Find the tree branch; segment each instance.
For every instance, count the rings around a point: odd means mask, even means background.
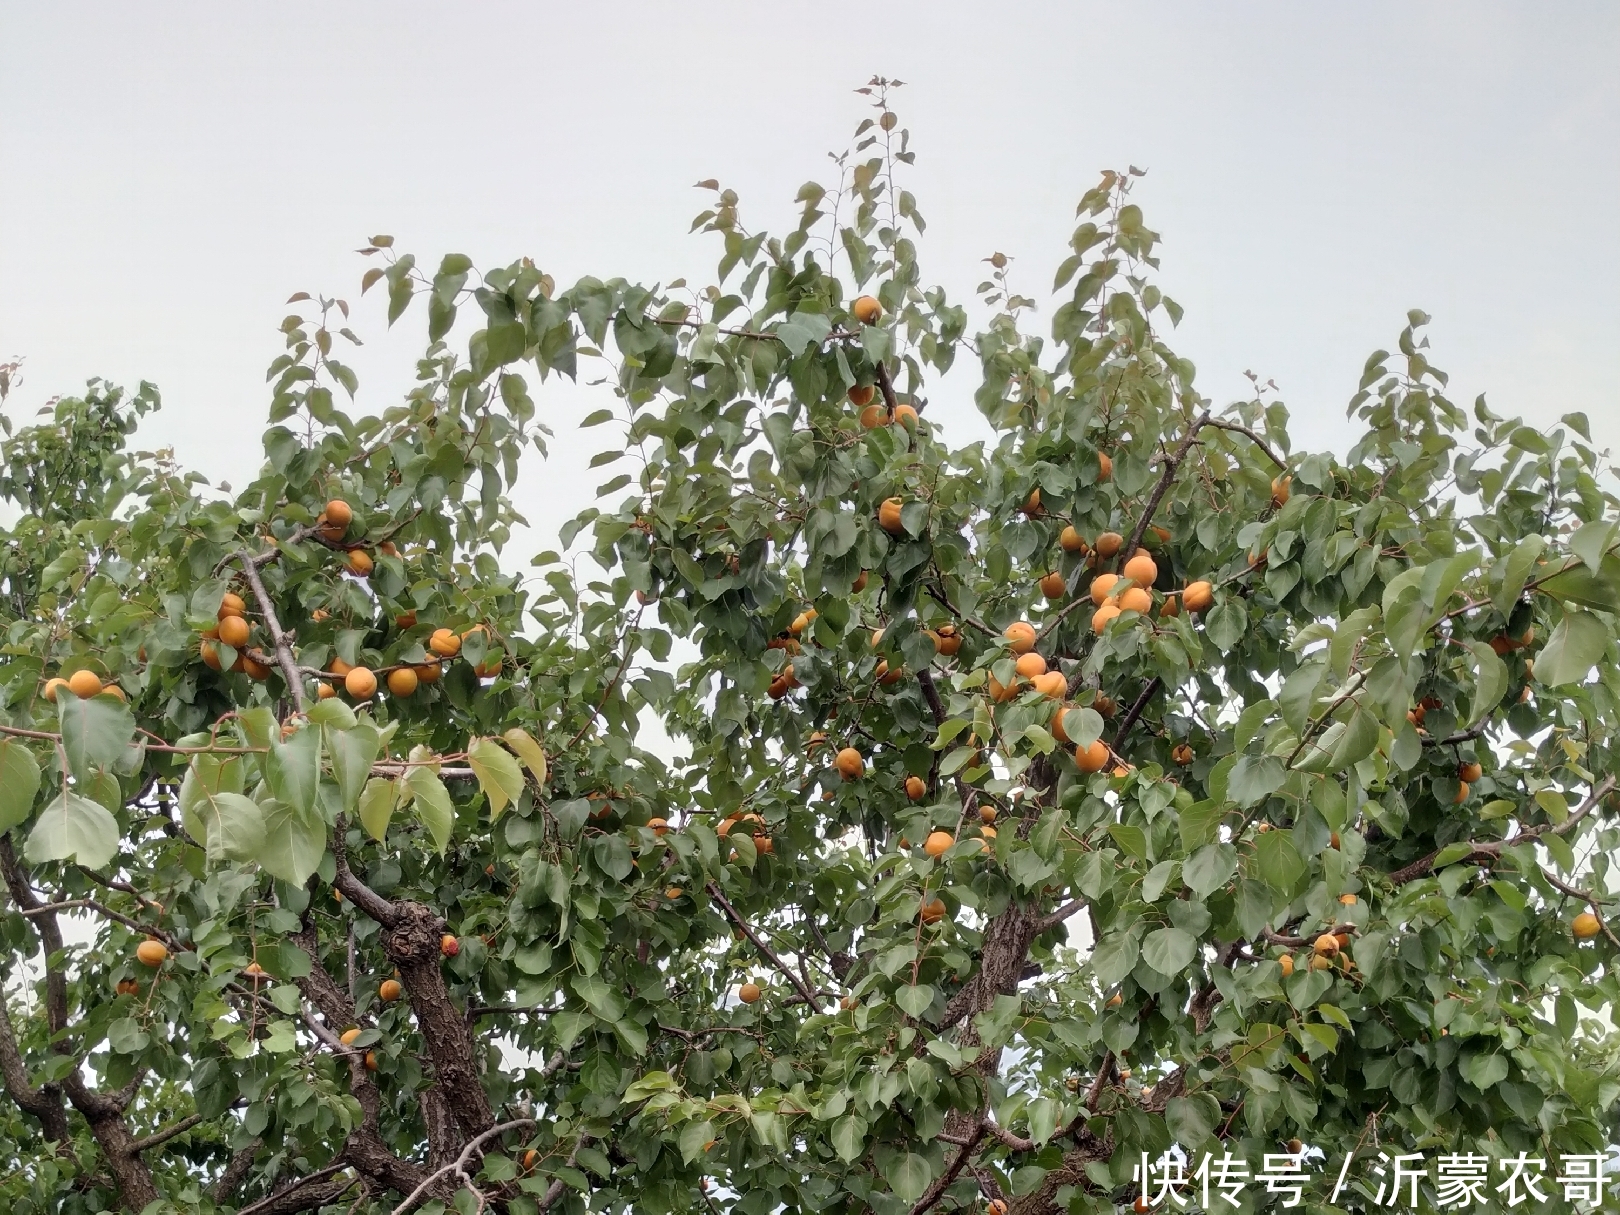
[[[1190,425],[1174,452],[1166,455],[1163,470],[1150,498],[1128,541],[1121,551],[1119,558],[1121,566],[1130,559],[1140,545],[1155,513],[1169,489],[1178,469],[1193,445],[1200,429],[1211,420],[1210,410],[1205,409]]]
[[[302,684],[295,659],[259,572],[259,567],[254,558],[243,549],[235,555],[241,562],[246,578],[258,603],[263,620],[270,635],[276,659],[288,684],[288,691],[298,712],[302,713],[305,709]]]
[[[705,890],[755,946],[757,950],[788,978],[808,1006],[813,1009],[817,1007],[815,996],[804,982],[758,935],[751,926],[740,915],[714,882],[705,883]]]
[[[138,1153],[152,1149],[184,1133],[205,1120],[204,1115],[197,1113],[185,1118],[144,1138],[135,1141],[131,1146],[132,1151]]]
[[[1288,466],[1285,460],[1276,454],[1266,441],[1252,429],[1242,424],[1210,417],[1204,424],[1227,431],[1242,434],[1249,438],[1259,447],[1263,454],[1281,470],[1286,470]]]
[[[493,1127],[475,1137],[467,1143],[456,1160],[431,1174],[392,1211],[391,1215],[404,1215],[426,1196],[434,1183],[441,1178],[453,1173],[460,1176],[471,1188],[471,1179],[466,1170],[474,1153],[481,1154],[481,1149],[484,1144],[509,1130],[522,1126],[534,1126],[534,1119],[523,1118],[506,1122]]]
[[[1596,808],[1617,783],[1617,778],[1611,775],[1597,785],[1579,807],[1562,823],[1555,826],[1549,823],[1518,831],[1510,839],[1493,841],[1468,841],[1471,851],[1466,859],[1471,859],[1476,856],[1499,857],[1504,849],[1533,841],[1544,834],[1565,835]],[[1392,886],[1399,886],[1427,875],[1432,870],[1434,862],[1442,850],[1438,849],[1387,875]]]

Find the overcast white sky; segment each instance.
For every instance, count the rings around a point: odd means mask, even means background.
[[[16,415],[94,375],[159,383],[167,403],[145,442],[174,445],[184,463],[240,484],[255,468],[282,303],[296,289],[355,295],[363,263],[352,252],[370,232],[389,232],[426,261],[456,249],[488,267],[527,253],[565,284],[582,274],[709,281],[716,253],[685,229],[705,198],[690,185],[712,175],[741,190],[749,226],[784,227],[799,183],[820,176],[864,110],[851,90],[876,71],[908,82],[896,100],[919,157],[911,185],[928,220],[926,272],[965,299],[995,249],[1015,257],[1015,286],[1044,300],[1080,195],[1108,165],[1150,170],[1136,197],[1165,239],[1161,285],[1188,309],[1174,344],[1198,363],[1202,390],[1221,404],[1242,394],[1245,367],[1276,379],[1295,414],[1295,447],[1349,445],[1343,410],[1367,352],[1393,342],[1409,306],[1433,313],[1434,356],[1463,402],[1486,390],[1495,409],[1543,421],[1583,408],[1610,444],[1620,442],[1620,4],[956,3],[784,6],[764,4],[310,4],[74,4],[0,6],[0,355],[28,358]],[[540,397],[560,440],[551,468],[519,495],[543,543],[603,478],[579,468],[601,434],[578,434],[585,394],[557,389]],[[360,307],[362,402],[382,409],[408,376],[422,320],[385,339],[379,302]],[[977,431],[966,379],[933,398],[935,415]]]

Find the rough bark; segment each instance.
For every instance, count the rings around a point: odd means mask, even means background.
[[[400,973],[447,1108],[467,1139],[480,1135],[496,1124],[483,1084],[470,1032],[465,1018],[450,997],[443,978],[440,945],[445,929],[444,921],[427,906],[405,900],[394,905],[399,919],[383,937],[384,948]]]

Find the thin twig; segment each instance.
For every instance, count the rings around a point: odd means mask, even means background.
[[[486,1142],[521,1126],[533,1126],[536,1122],[528,1117],[503,1123],[489,1129],[469,1141],[455,1160],[429,1175],[392,1211],[391,1215],[404,1215],[416,1205],[439,1179],[453,1173],[460,1175],[471,1185],[471,1180],[465,1171],[475,1153],[481,1154],[480,1150]]]
[[[287,682],[296,710],[301,713],[305,710],[302,683],[299,677],[296,662],[259,572],[259,568],[253,557],[244,550],[237,554],[248,582],[259,605],[262,618],[270,634],[277,661]]]
[[[1236,423],[1210,417],[1204,424],[1231,432],[1240,433],[1250,438],[1271,461],[1281,470],[1286,470],[1288,466],[1285,460],[1276,454],[1264,439],[1249,427]]]

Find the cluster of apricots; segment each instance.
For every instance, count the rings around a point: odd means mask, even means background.
[[[87,669],[81,669],[66,677],[53,677],[46,682],[43,689],[43,695],[47,701],[56,702],[59,694],[64,689],[80,699],[89,699],[104,694],[113,696],[120,700],[127,700],[126,694],[118,684],[111,682],[104,682],[95,672]]]
[[[439,681],[442,666],[459,655],[465,642],[475,634],[491,637],[489,626],[478,624],[459,634],[447,627],[434,630],[425,643],[432,656],[428,661],[375,670],[334,657],[315,688],[320,700],[337,695],[340,689],[357,702],[371,699],[383,685],[393,697],[409,697],[421,686]],[[227,645],[237,654],[231,669],[258,680],[266,679],[272,669],[265,654],[254,647],[255,633],[242,596],[230,590],[222,598],[215,626],[203,632],[198,649],[202,662],[216,671],[224,669],[219,644]],[[353,509],[342,499],[330,500],[310,531],[331,545],[341,545],[353,520]],[[368,576],[374,568],[372,556],[363,548],[342,549],[348,570],[360,577]],[[494,677],[501,670],[502,657],[496,653],[474,668],[480,678]],[[414,609],[397,614],[394,624],[402,631],[416,627],[418,617]],[[115,686],[93,690],[79,693],[92,696],[103,690],[123,695]],[[384,541],[378,548],[391,555],[398,555],[392,543]],[[55,686],[66,681],[52,680],[45,694],[54,700]],[[311,614],[317,623],[330,615],[322,608]],[[88,690],[88,672],[83,685]]]

